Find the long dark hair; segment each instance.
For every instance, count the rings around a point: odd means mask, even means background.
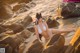
[[[36,13],[36,17],[39,21],[40,18],[42,18],[42,14],[40,13]]]
[[[42,19],[42,14],[40,13],[36,13],[36,17],[37,19],[36,26],[38,23],[38,21],[41,17]],[[42,36],[43,35],[39,34],[39,38],[41,41]]]
[[[40,13],[36,13],[36,19],[37,17],[36,26],[38,23],[38,21],[41,17],[42,19],[42,14]]]

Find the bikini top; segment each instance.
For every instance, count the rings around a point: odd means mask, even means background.
[[[39,35],[40,33],[41,35],[42,31],[39,25],[37,25]],[[46,32],[46,26],[43,24],[42,24],[44,32],[45,30]]]

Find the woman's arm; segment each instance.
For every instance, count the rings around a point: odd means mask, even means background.
[[[37,35],[37,39],[41,42],[41,41],[39,37],[38,29],[37,29],[36,25],[34,26],[36,37]]]
[[[36,37],[37,35],[37,39],[39,39],[39,36],[38,31],[36,25],[34,26]]]
[[[48,28],[48,26],[46,22],[43,23],[46,25],[47,29],[48,32],[48,29],[52,31],[51,32],[55,34],[62,33],[67,33],[73,31],[75,31],[75,28],[70,28],[60,29]]]
[[[76,31],[75,30],[74,28],[70,28],[60,29],[52,29],[54,28],[51,29],[54,34],[63,33],[67,33],[72,31]]]

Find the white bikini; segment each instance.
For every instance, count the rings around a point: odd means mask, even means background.
[[[39,25],[37,25],[39,35],[40,33],[41,35],[42,31]],[[46,26],[43,24],[42,24],[44,32],[45,30],[46,32]]]
[[[43,31],[42,30],[39,24],[38,26],[37,24],[38,32],[40,35],[42,32],[47,30],[46,26],[43,24],[42,23]],[[41,37],[41,41],[42,40],[41,42],[43,43],[43,46],[46,42],[46,39],[43,37]],[[47,32],[51,35],[53,34],[51,32]]]

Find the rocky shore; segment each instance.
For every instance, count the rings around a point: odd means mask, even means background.
[[[62,10],[61,15],[64,17],[60,19],[56,19],[58,18],[51,20],[53,19],[49,19],[46,21],[50,29],[51,28],[59,28],[60,25],[62,27],[60,28],[72,27],[76,28],[80,27],[80,4],[78,3],[63,3],[62,0],[61,1],[49,0],[3,0],[5,1],[1,0],[0,3],[0,48],[6,48],[6,53],[65,53],[65,51],[74,34],[75,34],[75,32],[71,32],[66,34],[65,37],[61,36],[59,35],[61,34],[55,34],[55,35],[46,46],[46,48],[44,48],[44,46],[37,40],[35,36],[34,31],[32,20],[32,17],[35,17],[35,15],[37,12],[41,12],[43,16],[43,17],[48,18],[46,17],[54,18],[54,16],[56,13],[55,9],[56,10],[57,9],[59,4],[61,5]]]

